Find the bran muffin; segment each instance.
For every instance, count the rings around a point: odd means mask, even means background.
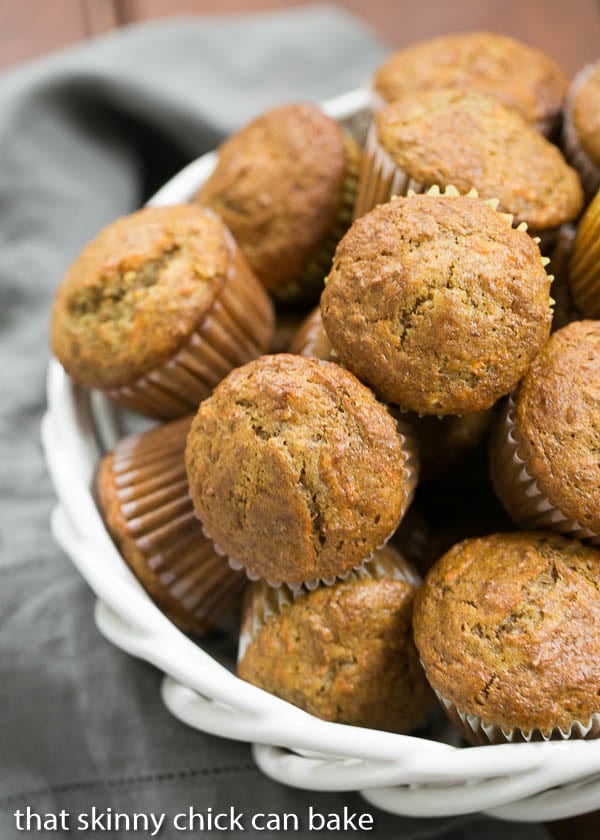
[[[342,363],[376,391],[378,397],[419,414],[450,415],[485,410],[515,387],[549,336],[552,314],[549,295],[550,283],[537,245],[525,231],[512,228],[510,221],[478,198],[430,193],[397,199],[379,206],[354,223],[338,246],[320,303],[325,330]]]
[[[201,523],[197,520],[188,490],[184,456],[186,439],[193,418],[190,416],[120,441],[113,452],[102,459],[96,481],[98,500],[108,529],[128,564],[148,594],[171,620],[185,631],[198,635],[229,626],[237,620],[243,592],[247,582],[245,576],[232,570],[203,534]]]
[[[447,89],[406,93],[376,114],[363,157],[354,216],[359,217],[376,205],[388,201],[393,195],[406,194],[408,187],[420,193],[433,184],[456,187],[463,194],[475,188],[482,199],[497,198],[501,211],[513,214],[516,223],[526,222],[530,233],[550,240],[561,225],[575,219],[583,207],[583,193],[577,172],[566,163],[559,150],[520,117],[492,98],[470,91]]]
[[[449,716],[470,742],[477,743],[573,737],[595,738],[600,736],[600,639],[597,632],[600,620],[600,552],[554,534],[535,533],[499,534],[458,543],[433,566],[416,596],[413,621],[415,641],[428,679]]]
[[[487,32],[468,32],[448,35],[418,43],[395,53],[379,68],[374,80],[375,93],[385,102],[391,102],[407,92],[451,88],[471,90],[491,96],[518,113],[529,123],[545,134],[551,134],[559,121],[562,104],[568,87],[568,80],[556,62],[540,51],[506,36]]]
[[[600,188],[600,61],[586,67],[578,73],[573,81],[566,100],[563,127],[563,144],[567,157],[580,174],[587,197],[590,201]]]
[[[335,245],[350,223],[361,150],[337,123],[315,106],[307,103],[296,103],[279,107],[266,112],[230,138],[220,148],[216,169],[195,197],[195,201],[211,208],[221,216],[232,231],[249,263],[267,290],[276,297],[288,300],[316,299],[330,265]]]
[[[320,309],[318,305],[303,321],[294,335],[289,347],[289,352],[295,354],[311,358],[316,358],[328,361],[337,361],[337,356],[328,338],[323,326]]]
[[[243,566],[251,578],[261,577],[274,585],[285,583],[292,587],[324,580],[330,582],[362,563],[392,534],[410,502],[416,481],[416,466],[410,444],[386,409],[353,375],[334,364],[287,354],[264,357],[232,372],[200,406],[188,436],[186,459],[192,501],[208,535],[236,567]]]
[[[374,560],[361,573],[353,572],[347,580],[309,592],[301,589],[294,598],[289,592],[269,589],[264,583],[252,584],[245,603],[240,643],[239,676],[322,719],[397,732],[408,732],[425,719],[434,698],[422,672],[411,635],[412,604],[419,581],[412,569],[393,549],[385,548],[378,552]]]
[[[600,321],[576,321],[555,332],[531,366],[513,398],[509,401],[493,435],[491,459],[491,475],[496,492],[512,518],[524,527],[551,529],[600,544],[600,483],[598,479],[600,463]]]
[[[270,301],[242,257],[224,223],[210,211],[187,205],[144,208],[105,227],[72,264],[57,292],[52,312],[51,339],[53,351],[75,383],[101,390],[129,408],[161,419],[175,418],[191,412],[229,370],[263,353],[271,340],[273,315]]]
[[[577,229],[569,266],[569,275],[568,279],[570,291],[575,305],[586,318],[600,318],[600,190],[585,212]]]

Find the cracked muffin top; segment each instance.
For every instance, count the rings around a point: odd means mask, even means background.
[[[583,194],[578,175],[566,162],[558,149],[515,113],[491,98],[474,92],[448,89],[407,93],[377,113],[375,121],[378,141],[395,163],[411,178],[426,185],[453,185],[463,194],[475,187],[482,199],[495,198],[499,200],[499,209],[514,214],[516,222],[525,221],[534,233],[550,230],[577,217],[583,205]]]
[[[210,310],[226,279],[233,243],[223,223],[210,211],[187,205],[146,208],[108,224],[84,249],[69,269],[56,294],[51,321],[51,343],[53,351],[75,382],[88,387],[109,388],[124,385],[152,370],[176,354]]]
[[[509,37],[487,32],[468,32],[444,36],[416,44],[393,54],[378,71],[374,80],[375,91],[388,103],[411,91],[422,91],[449,87],[476,91],[493,97],[517,112],[527,121],[546,134],[552,129],[559,116],[568,85],[568,80],[559,66],[554,60],[540,51]]]
[[[564,515],[575,520],[595,533],[600,534],[600,321],[575,321],[555,332],[533,363],[520,385],[515,400],[515,418],[520,442],[519,453],[528,465],[529,472],[536,478],[539,488]]]
[[[219,549],[253,576],[294,586],[303,582],[336,577],[363,562],[394,530],[408,502],[406,453],[394,419],[367,388],[348,372],[334,364],[286,354],[263,357],[231,372],[200,406],[187,440],[186,461],[190,490],[198,516]]]
[[[591,715],[600,712],[600,639],[597,632],[600,625],[600,552],[559,536],[541,533],[497,534],[458,543],[432,567],[416,597],[414,611],[414,636],[430,685],[463,712],[475,715],[488,724],[500,726],[506,731],[512,729],[549,731],[555,726],[567,731],[573,721],[588,722]]]
[[[250,265],[268,291],[275,293],[298,280],[316,250],[321,246],[335,224],[342,205],[344,181],[347,171],[347,151],[343,132],[339,125],[315,106],[307,103],[296,103],[275,108],[260,116],[221,145],[216,169],[195,197],[196,202],[210,207],[221,216],[231,230]]]
[[[241,677],[323,719],[397,732],[407,732],[423,721],[434,698],[424,676],[412,638],[412,608],[418,580],[414,572],[395,550],[386,547],[376,553],[373,564],[380,563],[385,577],[356,576],[299,596],[278,612],[268,610],[274,595],[263,582],[252,585],[248,590],[243,618],[242,638],[250,638],[237,668]]]
[[[577,88],[574,92],[572,106],[572,117],[578,139],[584,151],[595,166],[600,168],[600,61],[586,71],[583,71],[581,81],[579,85],[575,82]]]
[[[325,330],[342,363],[375,390],[379,397],[421,414],[461,414],[486,409],[516,386],[549,336],[551,320],[550,280],[545,272],[538,247],[528,233],[512,228],[508,220],[481,200],[469,197],[428,194],[396,199],[378,207],[355,222],[339,244],[320,304]]]

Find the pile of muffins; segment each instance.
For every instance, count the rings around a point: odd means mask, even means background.
[[[161,423],[123,440],[100,462],[96,497],[108,528],[133,573],[165,614],[187,633],[239,632],[239,676],[323,719],[405,733],[424,724],[437,702],[470,743],[600,736],[600,325],[600,184],[600,63],[584,68],[570,86],[556,62],[526,45],[491,33],[464,33],[421,43],[392,55],[373,77],[371,123],[363,145],[312,104],[286,104],[260,116],[221,145],[215,170],[188,205],[146,208],[113,222],[82,250],[58,289],[52,314],[51,348],[73,380]]]

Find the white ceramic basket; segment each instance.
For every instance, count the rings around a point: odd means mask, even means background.
[[[300,789],[337,791],[358,790],[371,804],[397,814],[431,817],[484,811],[501,819],[535,821],[563,818],[600,808],[600,740],[508,744],[461,749],[441,742],[324,722],[241,680],[182,633],[156,608],[129,570],[106,531],[90,490],[100,453],[113,446],[120,434],[122,413],[104,398],[73,385],[58,362],[52,359],[48,371],[48,409],[41,425],[45,456],[59,501],[51,520],[53,534],[98,597],[95,613],[96,625],[109,641],[132,655],[148,661],[163,671],[162,697],[171,713],[192,727],[225,737],[254,743],[254,758],[265,775]],[[149,204],[164,205],[187,201],[215,167],[216,153],[209,153],[186,167],[158,192]],[[368,106],[368,92],[358,90],[325,103],[324,110],[357,132],[364,131]]]

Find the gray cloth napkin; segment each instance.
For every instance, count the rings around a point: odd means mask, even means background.
[[[168,714],[159,697],[160,675],[150,666],[134,660],[109,645],[96,630],[92,620],[93,595],[51,539],[47,522],[54,498],[39,448],[39,424],[44,407],[48,309],[55,288],[67,264],[104,223],[139,206],[161,182],[265,107],[290,99],[330,97],[363,83],[383,56],[383,49],[366,29],[349,16],[326,6],[306,11],[223,19],[169,21],[131,27],[11,72],[0,79],[0,490],[2,505],[0,580],[0,836],[3,840],[40,834],[17,831],[13,811],[30,808],[39,813],[107,811],[175,814],[192,806],[198,811],[228,809],[305,813],[310,803],[322,812],[371,811],[376,819],[372,836],[384,838],[450,837],[546,837],[544,830],[474,818],[423,820],[393,817],[368,807],[360,796],[299,792],[266,779],[255,768],[247,745],[212,737],[185,727]],[[147,834],[110,831],[100,835],[118,840]],[[52,832],[55,837],[100,836],[73,830]],[[159,837],[192,836],[165,829]],[[248,828],[245,837],[266,836]],[[201,836],[220,837],[224,832],[208,831]]]

